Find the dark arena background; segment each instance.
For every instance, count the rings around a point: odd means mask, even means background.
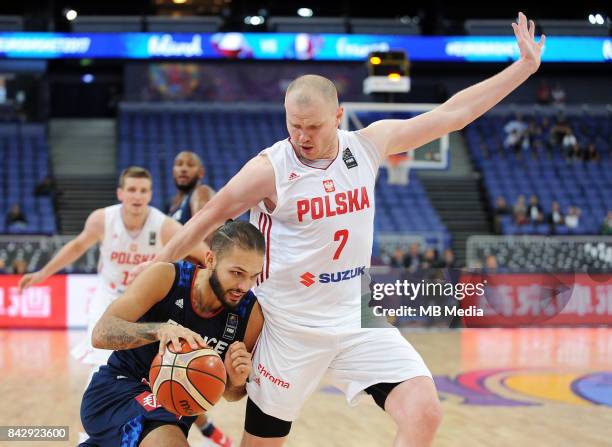
[[[383,118],[406,119],[435,108],[459,91],[497,73],[519,57],[511,24],[520,11],[536,22],[536,36],[547,35],[540,69],[495,107],[469,125],[405,155],[394,155],[383,161],[378,176],[372,266],[363,287],[377,290],[371,283],[450,285],[409,299],[396,287],[379,306],[422,356],[434,376],[444,415],[434,447],[611,446],[612,440],[612,11],[609,2],[470,4],[443,1],[397,2],[248,1],[244,0],[22,1],[0,2],[0,393],[0,445],[69,446],[79,443],[79,407],[91,368],[69,354],[87,335],[86,326],[97,286],[98,246],[43,281],[21,291],[18,285],[24,274],[37,272],[78,233],[93,210],[115,204],[118,173],[130,165],[149,169],[153,179],[152,205],[166,213],[176,192],[173,170],[175,156],[183,150],[198,153],[206,170],[202,182],[218,191],[259,151],[288,136],[282,99],[289,82],[303,74],[320,74],[334,81],[345,111],[341,128],[357,130]],[[325,377],[293,426],[286,446],[391,446],[396,426],[369,397],[353,409]],[[219,403],[210,413],[215,424],[239,444],[244,422],[245,400]],[[65,438],[16,442],[8,437],[7,426],[68,428]],[[213,445],[192,427],[190,445]],[[296,294],[315,280],[306,274],[295,280]],[[467,285],[483,285],[484,293],[467,292],[459,298],[456,291]],[[371,315],[378,299],[366,295],[363,313]],[[425,305],[442,311],[418,312]]]

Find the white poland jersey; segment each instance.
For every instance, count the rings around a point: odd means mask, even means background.
[[[108,293],[119,295],[125,290],[129,273],[135,265],[152,259],[161,249],[161,229],[166,216],[160,211],[153,207],[148,206],[148,216],[142,229],[133,237],[129,233],[124,224],[121,213],[122,204],[118,204],[104,208],[105,215],[104,236],[100,248],[100,257],[98,269],[100,283]]]
[[[277,200],[276,208],[271,213],[263,202],[251,210],[250,222],[261,230],[266,240],[266,253],[263,269],[254,291],[265,313],[265,318],[280,323],[312,327],[351,326],[360,322],[361,277],[369,267],[372,248],[376,173],[380,163],[380,156],[374,145],[358,133],[338,130],[339,150],[337,157],[326,170],[309,166],[298,159],[289,140],[283,140],[262,151],[269,159],[274,169]]]

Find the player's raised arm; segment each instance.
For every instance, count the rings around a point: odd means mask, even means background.
[[[512,23],[520,53],[520,58],[510,66],[492,77],[459,92],[437,108],[407,120],[383,120],[375,122],[359,132],[375,144],[383,154],[389,155],[417,148],[450,132],[460,130],[493,107],[519,86],[530,76],[537,71],[540,65],[542,49],[545,43],[545,38],[543,34],[538,44],[535,39],[535,25],[533,21],[528,22],[524,13],[519,13],[518,23]]]
[[[24,275],[19,282],[19,287],[22,290],[32,285],[42,282],[52,275],[78,259],[92,246],[101,240],[104,234],[104,209],[99,209],[92,212],[87,219],[82,232],[75,238],[62,247],[44,267],[39,271]]]
[[[169,217],[165,219],[161,229],[161,239],[162,245],[165,245],[184,227],[177,221]],[[206,254],[209,249],[203,241],[200,242],[191,248],[188,254],[190,258],[195,258],[202,266],[204,263]]]
[[[156,257],[156,261],[163,261],[167,262],[179,259],[187,255],[194,246],[201,242],[204,238],[228,219],[237,217],[267,197],[272,197],[275,193],[275,179],[273,167],[266,156],[260,155],[251,160],[196,214],[188,222],[169,242]]]
[[[136,321],[152,307],[166,296],[173,285],[176,273],[174,265],[167,263],[157,263],[140,274],[121,296],[109,306],[96,325],[92,334],[92,345],[97,348],[119,350],[136,348],[160,340],[160,353],[164,350],[167,343],[172,341],[175,349],[180,351],[180,343],[179,338],[183,338],[195,349],[207,346],[202,337],[198,334],[184,327],[167,323],[137,323]]]

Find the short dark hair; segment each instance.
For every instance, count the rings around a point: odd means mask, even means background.
[[[124,187],[126,177],[127,178],[144,178],[148,179],[152,182],[152,177],[150,173],[147,169],[137,166],[130,166],[122,171],[119,178],[119,187],[122,188]]]
[[[261,232],[253,225],[244,221],[240,221],[228,220],[211,235],[210,242],[211,249],[219,259],[228,251],[237,246],[242,249],[247,250],[255,250],[260,253],[265,253],[265,241]]]

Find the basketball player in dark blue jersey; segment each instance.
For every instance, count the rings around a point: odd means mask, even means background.
[[[173,176],[177,190],[177,194],[173,198],[167,214],[178,221],[183,225],[211,199],[215,192],[210,186],[200,184],[205,174],[205,170],[202,162],[200,158],[196,153],[189,151],[181,151],[175,158],[173,168]]]
[[[200,158],[196,153],[189,151],[181,151],[175,158],[172,173],[177,191],[171,203],[167,214],[183,225],[208,202],[215,192],[210,186],[200,184],[205,174],[205,168]],[[220,447],[231,447],[233,443],[232,439],[226,435],[204,414],[199,416],[195,424],[204,437],[208,438],[211,442]],[[188,261],[195,261],[195,259],[187,257]]]
[[[224,396],[228,400],[238,400],[246,394],[245,384],[252,367],[251,353],[263,326],[263,315],[255,297],[250,290],[262,268],[265,242],[260,232],[248,222],[229,221],[213,233],[204,269],[187,262],[158,263],[139,276],[116,301],[111,304],[95,326],[92,337],[92,344],[98,348],[116,350],[93,377],[81,403],[81,421],[90,438],[81,447],[100,446],[142,447],[157,446],[173,446],[188,447],[187,434],[196,417],[178,417],[158,405],[147,381],[151,363],[158,352],[163,352],[170,342],[177,351],[183,338],[194,349],[210,346],[224,359],[228,380]]]

